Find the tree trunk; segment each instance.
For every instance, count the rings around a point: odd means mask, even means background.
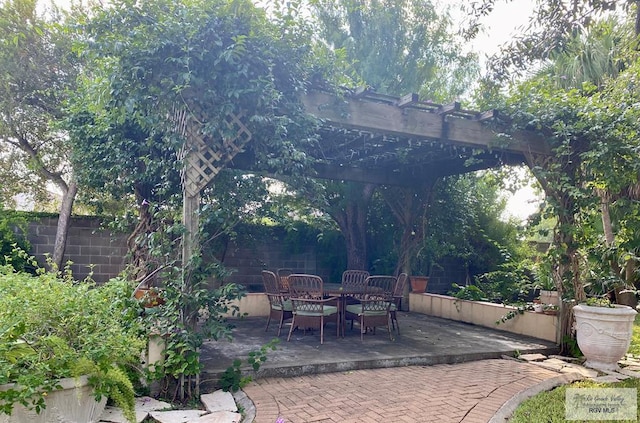
[[[152,210],[150,210],[151,205],[148,199],[149,190],[144,186],[134,186],[136,202],[139,206],[138,213],[138,221],[134,229],[127,239],[127,246],[130,257],[130,270],[131,278],[137,282],[143,281],[153,271],[150,267],[149,247],[147,241],[148,236],[154,231]],[[154,279],[146,281],[145,287],[154,286]]]
[[[614,241],[614,236],[611,219],[609,205],[609,201],[608,196],[604,193],[600,193],[601,203],[601,216],[605,238],[606,245],[611,246]]]
[[[611,219],[610,210],[610,195],[605,191],[598,191],[598,194],[601,199],[601,218],[603,226],[603,230],[605,237],[605,243],[607,247],[611,247],[614,244],[615,236]],[[623,272],[615,256],[610,261],[610,265],[615,274],[621,277]],[[627,280],[629,275],[628,271],[629,263],[627,263],[626,266],[627,272],[624,279]]]
[[[62,202],[61,204],[58,221],[54,247],[52,258],[53,262],[57,267],[57,269],[61,269],[63,265],[64,253],[65,253],[68,231],[70,224],[72,210],[78,188],[75,180],[73,176],[70,182],[64,186],[60,186],[63,192]]]
[[[563,185],[552,179],[547,178],[544,172],[537,172],[536,168],[548,169],[555,162],[549,158],[541,159],[532,155],[527,155],[528,165],[540,183],[546,195],[557,202],[558,223],[554,229],[553,243],[558,252],[550,257],[553,262],[553,279],[560,298],[566,297],[565,292],[568,287],[565,283],[570,281],[573,292],[573,300],[567,301],[560,300],[560,307],[558,331],[558,338],[560,342],[561,353],[567,352],[571,349],[568,341],[574,338],[573,325],[574,320],[572,309],[575,304],[586,300],[586,296],[581,278],[579,263],[579,255],[571,228],[577,226],[576,217],[578,206],[575,200],[570,193],[562,190]],[[560,177],[575,175],[580,164],[576,158]],[[551,178],[558,177],[551,172]]]
[[[368,269],[367,252],[367,217],[369,204],[375,188],[374,184],[359,184],[347,181],[344,199],[343,208],[333,208],[330,212],[332,216],[337,223],[345,239],[347,251],[347,268],[354,270],[364,270]]]
[[[383,191],[383,195],[395,218],[401,230],[399,253],[396,268],[396,274],[404,272],[410,274],[412,270],[413,260],[419,250],[419,247],[424,239],[428,222],[427,212],[436,179],[427,182],[420,188],[404,188],[406,189],[395,188]]]

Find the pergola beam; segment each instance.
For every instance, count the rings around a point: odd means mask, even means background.
[[[322,120],[326,125],[412,138],[440,140],[456,145],[498,150],[522,154],[529,153],[548,155],[550,151],[546,141],[532,133],[519,132],[508,137],[500,136],[488,126],[476,119],[447,115],[445,119],[439,114],[412,107],[400,108],[392,104],[361,99],[342,98],[338,101],[336,97],[328,93],[316,91],[311,91],[304,95],[301,99],[308,113]],[[443,134],[447,138],[442,140]]]

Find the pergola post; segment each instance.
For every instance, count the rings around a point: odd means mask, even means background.
[[[201,249],[199,237],[199,214],[201,198],[201,193],[215,177],[243,148],[251,139],[251,133],[241,121],[242,113],[238,115],[229,112],[220,127],[226,127],[224,132],[220,129],[218,134],[203,133],[203,125],[210,120],[207,115],[201,108],[191,107],[174,109],[173,120],[175,130],[183,139],[183,145],[179,153],[179,157],[183,163],[181,178],[183,197],[183,209],[182,220],[185,229],[182,238],[182,281],[181,288],[184,295],[189,296],[193,290],[191,274],[194,270],[191,265],[194,254]],[[186,305],[180,310],[182,324],[187,328],[195,331],[197,311],[191,309]],[[181,377],[180,384],[180,397],[185,398],[184,391],[185,380]],[[199,395],[199,375],[195,375],[196,395]],[[191,390],[191,382],[187,387]]]
[[[182,219],[185,230],[182,239],[182,279],[184,291],[189,291],[188,280],[189,264],[199,242],[197,238],[199,223],[199,218],[200,194],[199,192],[194,195],[189,195],[183,188],[183,212]]]
[[[237,114],[229,113],[221,124],[225,129],[224,133],[220,130],[218,136],[203,133],[202,129],[205,122],[209,120],[205,112],[201,108],[190,107],[190,108],[175,109],[173,119],[176,125],[176,132],[180,134],[184,141],[179,156],[183,163],[182,175],[183,207],[183,214],[182,218],[185,229],[182,242],[182,283],[184,292],[191,292],[191,287],[189,281],[190,263],[194,253],[200,249],[198,236],[199,230],[199,211],[202,191],[215,177],[243,148],[252,138],[251,133],[242,121],[243,113]],[[188,316],[184,316],[186,324],[190,324]]]

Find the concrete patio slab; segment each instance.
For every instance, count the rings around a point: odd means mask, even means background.
[[[336,325],[328,324],[325,329],[325,342],[321,346],[318,331],[311,332],[294,331],[290,342],[285,341],[290,327],[284,327],[276,350],[267,352],[268,359],[254,375],[255,379],[270,377],[287,377],[354,370],[419,365],[451,364],[525,353],[542,353],[546,355],[557,353],[557,346],[551,342],[416,313],[398,312],[401,333],[390,340],[385,328],[378,328],[375,334],[367,333],[362,342],[357,327],[352,331],[347,328],[345,338],[336,338]],[[242,359],[245,365],[249,352],[258,350],[277,335],[277,323],[272,322],[269,330],[265,332],[266,318],[256,317],[232,321],[236,325],[233,342],[219,341],[206,342],[202,349],[201,356],[205,369],[202,375],[203,388],[205,392],[214,390],[220,375],[236,359]]]

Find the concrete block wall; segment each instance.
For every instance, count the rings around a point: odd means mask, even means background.
[[[328,283],[328,271],[319,267],[317,259],[315,247],[311,245],[298,248],[293,251],[282,243],[286,233],[277,229],[271,232],[259,235],[251,242],[238,241],[239,246],[232,244],[225,255],[223,262],[225,267],[236,270],[226,281],[242,284],[251,292],[260,292],[264,291],[261,275],[262,270],[269,270],[276,272],[278,268],[288,268],[297,273],[319,274]]]
[[[83,279],[93,270],[93,279],[100,284],[119,274],[125,268],[125,257],[127,252],[126,243],[126,234],[114,233],[101,227],[101,220],[91,217],[73,217],[69,230],[64,260],[73,262],[71,269],[77,279]],[[46,261],[45,254],[52,255],[57,228],[57,217],[43,217],[29,224],[29,232],[28,239],[32,246],[31,254],[35,256],[42,266]]]
[[[467,272],[464,263],[460,260],[449,258],[444,258],[439,266],[434,266],[429,276],[429,281],[426,292],[440,294],[446,294],[452,290],[452,283],[456,283],[459,285],[464,285],[467,277]]]
[[[253,241],[249,242],[240,241],[236,244],[232,243],[228,247],[223,262],[226,267],[236,271],[224,282],[235,282],[245,285],[250,292],[263,292],[261,270],[266,269],[275,271],[279,268],[290,268],[297,272],[317,274],[327,280],[328,270],[318,267],[315,248],[311,245],[297,251],[292,251],[281,244],[285,234],[277,231],[255,236]],[[126,242],[128,234],[114,233],[101,227],[100,219],[93,217],[73,217],[70,226],[64,260],[73,262],[71,268],[76,279],[84,279],[93,267],[93,278],[97,283],[102,283],[117,275],[125,268],[127,251]],[[45,254],[52,254],[57,227],[57,217],[41,217],[29,224],[28,238],[32,246],[31,252],[43,266],[46,261]]]

